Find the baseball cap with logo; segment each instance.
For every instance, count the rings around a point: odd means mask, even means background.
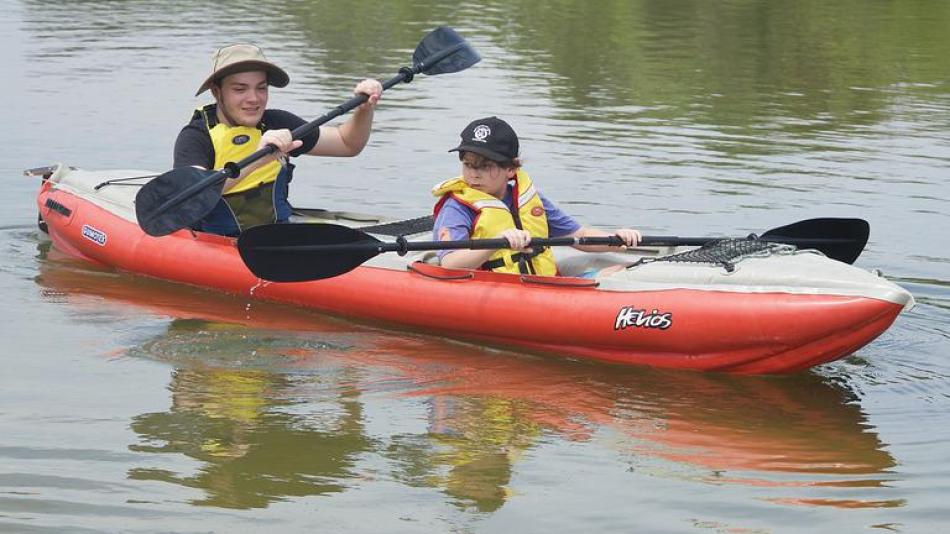
[[[276,87],[285,87],[289,82],[289,76],[285,71],[267,60],[259,47],[249,44],[234,44],[217,49],[212,56],[212,71],[199,88],[195,96],[199,95],[210,88],[213,82],[231,74],[257,70],[266,71],[268,83]]]
[[[517,135],[509,124],[498,118],[493,116],[472,121],[460,134],[461,142],[458,146],[448,152],[471,152],[481,155],[495,162],[510,162],[519,156],[519,143]]]

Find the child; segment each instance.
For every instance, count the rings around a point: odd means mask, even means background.
[[[437,184],[432,191],[434,196],[439,197],[434,209],[434,240],[449,240],[506,238],[511,249],[439,251],[441,265],[450,268],[479,268],[501,272],[555,276],[557,268],[551,249],[533,250],[529,248],[532,237],[587,237],[612,235],[600,230],[582,226],[539,192],[526,172],[521,169],[518,138],[511,126],[496,116],[471,122],[461,133],[461,143],[449,152],[457,151],[462,165],[462,176]],[[623,228],[615,232],[627,246],[635,246],[641,237],[637,230]],[[587,252],[611,251],[616,246],[576,246]]]

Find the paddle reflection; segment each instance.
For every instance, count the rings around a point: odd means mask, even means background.
[[[781,505],[849,507],[902,507],[903,501],[883,498],[894,461],[862,413],[858,399],[847,387],[812,374],[783,377],[743,377],[586,364],[484,349],[420,336],[391,333],[283,306],[247,302],[237,298],[46,260],[36,282],[57,300],[81,307],[91,302],[100,314],[104,303],[176,318],[159,334],[126,350],[130,357],[155,359],[172,365],[170,409],[136,416],[131,424],[139,439],[129,447],[138,452],[182,455],[200,462],[194,473],[177,468],[136,467],[128,472],[132,479],[158,480],[204,491],[205,497],[194,504],[234,508],[261,507],[288,497],[334,494],[379,477],[379,464],[367,465],[367,453],[386,460],[383,474],[406,486],[437,489],[460,510],[489,513],[499,509],[515,493],[513,474],[528,458],[569,443],[583,443],[588,453],[626,461],[633,476],[674,478],[689,484],[728,484],[763,493],[762,498]],[[366,397],[374,398],[374,419],[399,421],[370,438],[366,429]],[[425,413],[414,418],[406,413],[407,404]],[[560,459],[548,459],[549,469],[561,469]]]

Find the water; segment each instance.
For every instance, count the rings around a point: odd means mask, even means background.
[[[950,525],[945,502],[950,492],[950,262],[947,214],[950,110],[950,4],[934,0],[893,3],[739,0],[557,2],[499,1],[453,6],[431,1],[264,3],[249,7],[160,1],[0,2],[5,107],[0,166],[8,188],[0,203],[0,321],[4,342],[0,380],[0,531],[251,532],[326,529],[360,532],[639,531],[652,532],[941,531]],[[844,360],[793,377],[738,377],[601,366],[486,349],[118,274],[61,257],[34,227],[36,181],[19,175],[26,168],[62,161],[85,168],[168,169],[174,135],[201,100],[193,97],[216,45],[254,40],[292,75],[291,86],[272,92],[271,104],[313,118],[342,102],[361,76],[390,77],[406,63],[422,34],[440,23],[452,25],[482,53],[484,62],[464,73],[419,79],[386,93],[368,149],[354,159],[302,158],[291,196],[298,205],[416,217],[430,210],[429,186],[458,172],[449,149],[468,120],[496,113],[520,132],[526,167],[549,195],[587,224],[634,226],[652,234],[740,235],[818,216],[863,217],[872,224],[871,241],[856,265],[878,269],[913,292],[919,304],[876,341]]]

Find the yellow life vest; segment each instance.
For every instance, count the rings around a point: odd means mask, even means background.
[[[270,161],[243,177],[223,195],[240,227],[245,228],[262,224],[275,222],[276,218],[275,202],[273,196],[274,183],[282,169],[279,161]],[[215,103],[196,110],[196,115],[203,118],[213,145],[215,157],[213,169],[222,169],[226,163],[240,161],[256,151],[263,133],[263,123],[257,127],[237,126],[228,126],[218,121]]]
[[[237,162],[254,153],[257,149],[263,133],[262,124],[257,127],[239,126],[228,126],[218,121],[214,103],[199,110],[205,121],[215,152],[214,169],[222,169],[227,162]],[[281,169],[281,164],[275,160],[261,166],[242,178],[225,193],[233,194],[255,188],[265,184],[274,182]]]
[[[517,228],[528,231],[532,237],[547,238],[549,234],[547,219],[542,202],[527,173],[520,169],[516,173],[512,210],[501,200],[485,193],[469,187],[462,177],[447,180],[435,186],[432,191],[433,195],[441,198],[435,207],[437,211],[448,197],[453,198],[476,212],[475,224],[470,233],[472,239],[486,239],[495,238],[506,229]],[[521,273],[519,258],[526,256],[508,249],[500,249],[493,254],[484,266],[496,272]],[[546,248],[526,261],[530,274],[554,276],[558,273],[554,256],[550,249]]]

